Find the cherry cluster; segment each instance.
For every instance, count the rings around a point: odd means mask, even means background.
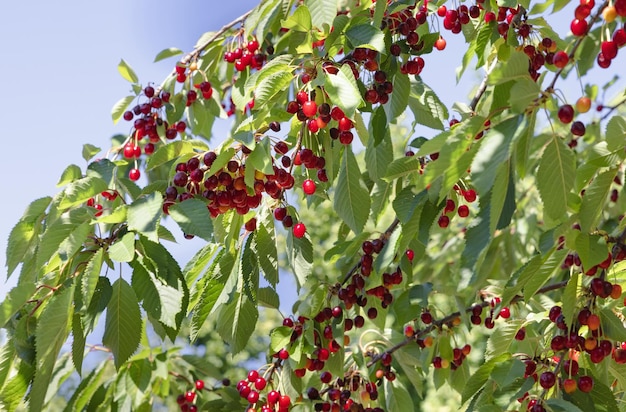
[[[469,216],[470,211],[469,206],[465,204],[460,204],[457,209],[456,203],[452,198],[448,198],[442,213],[437,222],[440,228],[447,228],[450,223],[450,216],[447,216],[456,210],[459,217],[464,218]],[[455,185],[454,190],[468,203],[473,203],[477,197],[476,191],[470,188],[466,190],[461,188],[457,185]]]
[[[199,393],[205,388],[205,382],[199,379],[195,381],[195,389],[186,391],[184,394],[178,394],[176,401],[180,408],[181,412],[197,412],[198,410],[197,402]]]
[[[317,133],[321,128],[326,128],[331,121],[335,121],[337,126],[331,127],[329,131],[331,138],[338,139],[343,144],[347,145],[351,143],[354,136],[351,130],[354,126],[353,121],[346,117],[343,111],[337,106],[332,107],[327,103],[322,103],[318,106],[315,100],[315,92],[310,94],[303,90],[297,93],[295,100],[289,101],[286,110],[289,114],[295,114],[298,120],[305,122],[308,129],[311,133]],[[317,158],[315,162],[319,161],[324,158]],[[306,78],[303,73],[303,82]],[[306,159],[300,159],[304,162]]]
[[[123,118],[127,121],[133,121],[133,127],[128,140],[121,149],[122,154],[126,159],[135,160],[141,157],[142,152],[147,155],[151,155],[155,150],[156,145],[160,143],[162,137],[171,140],[175,139],[179,133],[183,133],[186,129],[186,122],[180,121],[173,125],[169,125],[167,121],[162,118],[162,111],[165,104],[169,103],[171,95],[166,91],[161,91],[158,95],[153,87],[148,84],[143,90],[139,97],[140,99],[144,98],[148,99],[142,103],[138,103],[130,110],[123,112]],[[138,180],[142,174],[136,166],[129,171],[129,178],[134,181]]]
[[[443,18],[443,25],[444,29],[448,30],[455,34],[461,33],[462,25],[465,25],[469,23],[471,18],[477,19],[476,18],[480,17],[481,10],[478,4],[476,4],[469,7],[463,4],[455,8],[448,9],[444,4],[437,9],[437,15]]]
[[[91,208],[94,208],[95,210],[94,216],[97,217],[101,216],[103,213],[103,205],[102,201],[98,203],[96,198],[92,197],[86,201],[86,205]],[[118,192],[113,190],[108,190],[107,191],[103,191],[100,195],[103,200],[107,202],[111,202],[118,198]]]
[[[224,55],[224,60],[229,63],[233,63],[236,70],[240,72],[244,71],[248,66],[252,69],[260,69],[267,59],[267,56],[259,50],[259,43],[255,38],[246,43],[245,45],[241,44],[232,51],[227,51]]]

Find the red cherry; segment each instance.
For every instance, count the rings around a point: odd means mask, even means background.
[[[314,134],[318,132],[320,128],[320,126],[316,119],[309,119],[307,123],[307,127],[311,133],[315,133]]]
[[[197,390],[202,390],[205,386],[205,384],[203,380],[196,380],[195,382],[195,386]]]
[[[349,131],[353,126],[353,124],[351,120],[345,117],[344,117],[340,119],[338,123],[338,127],[339,131]],[[331,111],[331,115],[332,117],[332,113]]]
[[[570,28],[572,32],[575,36],[582,36],[586,34],[588,28],[588,24],[586,20],[582,19],[574,19],[571,23]]]
[[[566,393],[570,394],[576,391],[576,389],[577,385],[575,380],[571,378],[568,378],[563,381],[563,389]]]
[[[256,391],[250,391],[248,395],[247,396],[247,401],[252,404],[256,403],[258,401],[259,397],[259,393]]]
[[[135,168],[134,168],[129,171],[129,179],[132,181],[136,181],[140,179],[141,174],[139,170]]]
[[[613,36],[613,42],[615,42],[618,47],[621,47],[626,44],[626,30],[622,28],[614,31]]]
[[[435,48],[440,51],[444,50],[446,46],[446,41],[443,37],[439,37],[439,39],[437,39],[434,45]]]
[[[476,199],[476,193],[474,189],[470,189],[468,190],[463,192],[463,196],[468,203],[471,203],[475,201]]]
[[[306,227],[304,223],[299,222],[293,226],[293,234],[296,238],[300,238],[304,237],[306,231]]]
[[[317,111],[317,105],[315,101],[309,101],[311,100],[303,102],[302,105],[302,110],[305,115],[310,118],[316,115]]]
[[[412,249],[408,249],[405,253],[407,257],[407,259],[411,262],[413,261],[415,254],[413,250]]]
[[[578,380],[578,387],[581,391],[586,393],[590,392],[593,388],[593,378],[589,376],[581,376]]]
[[[187,391],[185,394],[185,400],[190,403],[192,403],[194,400],[196,395],[194,391]]]
[[[562,68],[564,67],[568,64],[569,60],[569,57],[567,53],[563,51],[559,51],[554,54],[553,60],[553,64],[558,68]]]
[[[602,42],[601,47],[602,53],[606,59],[612,60],[613,59],[617,56],[618,48],[617,44],[613,41],[606,41]]]
[[[557,114],[561,122],[568,124],[573,121],[574,113],[574,109],[571,105],[567,104],[560,107]]]
[[[283,409],[287,409],[290,406],[291,402],[290,397],[287,395],[281,395],[278,401],[279,407]]]
[[[439,227],[443,228],[447,228],[449,226],[450,220],[448,216],[444,215],[443,215],[439,217],[438,222]]]
[[[254,53],[259,48],[259,44],[257,40],[256,39],[250,40],[247,45],[247,48],[250,53]]]
[[[463,217],[467,217],[469,214],[469,209],[467,205],[460,205],[457,211],[459,216],[465,218]]]
[[[550,371],[545,371],[547,372],[543,372],[540,376],[539,382],[541,386],[545,389],[549,389],[549,388],[553,387],[556,382],[556,377],[554,373]]]
[[[299,91],[296,96],[296,99],[298,103],[302,105],[303,104],[308,101],[309,101],[309,95],[307,92],[303,91]]]
[[[314,181],[310,179],[307,179],[303,181],[302,185],[304,193],[308,195],[312,195],[316,190],[316,185]]]
[[[133,158],[135,153],[135,146],[131,143],[129,143],[125,145],[123,149],[123,156],[128,159]]]

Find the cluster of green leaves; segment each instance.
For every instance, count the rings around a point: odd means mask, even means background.
[[[619,235],[626,227],[619,216],[626,201],[610,202],[609,194],[623,170],[626,123],[619,114],[590,123],[576,150],[567,146],[568,127],[558,122],[551,81],[570,73],[547,68],[535,83],[528,73],[529,61],[513,28],[504,40],[495,25],[476,18],[462,28],[468,46],[459,71],[485,69],[487,77],[472,105],[455,104],[461,122],[448,128],[449,109],[422,78],[401,73],[401,61],[387,51],[398,38],[380,24],[384,18],[416,2],[355,1],[315,0],[268,0],[253,10],[242,25],[247,36],[255,33],[263,48],[271,44],[274,50],[261,70],[238,72],[222,59],[238,31],[233,28],[201,36],[198,53],[191,55],[198,68],[182,86],[170,75],[160,87],[173,95],[161,114],[170,125],[184,118],[191,130],[177,141],[163,139],[154,155],[140,161],[148,174],[142,187],[125,177],[131,165],[125,159],[93,159],[100,149],[84,145],[85,170],[71,164],[60,178],[58,196],[34,200],[10,234],[7,251],[8,277],[19,269],[18,284],[0,305],[0,325],[8,334],[0,352],[0,406],[14,411],[26,400],[30,411],[51,407],[56,390],[76,371],[83,377],[65,401],[65,410],[149,410],[163,398],[174,397],[186,388],[176,376],[219,378],[217,362],[182,354],[174,344],[183,335],[193,342],[225,341],[231,354],[258,352],[249,349],[259,330],[259,308],[279,308],[278,278],[291,271],[298,294],[293,314],[313,318],[323,307],[341,303],[328,291],[358,263],[362,241],[385,234],[386,245],[375,259],[368,286],[380,285],[383,273],[399,266],[405,275],[389,309],[372,302],[382,315],[367,324],[373,328],[333,355],[326,368],[339,377],[349,368],[374,381],[375,368],[363,347],[381,352],[399,344],[393,354],[398,380],[383,383],[379,404],[391,411],[420,408],[419,395],[432,405],[432,390],[447,386],[458,393],[453,399],[471,410],[514,409],[518,397],[537,386],[524,376],[519,352],[548,359],[550,336],[558,332],[544,317],[545,310],[558,302],[571,323],[576,310],[589,303],[583,293],[589,281],[576,270],[561,270],[566,253],[575,251],[586,268],[604,261],[610,249],[606,234]],[[272,140],[309,148],[325,158],[328,179],[312,197],[286,196],[290,213],[308,225],[307,237],[298,238],[276,226],[272,213],[278,202],[267,197],[259,208],[243,216],[231,211],[211,219],[205,199],[199,196],[169,206],[168,215],[181,232],[207,241],[182,269],[163,242],[176,239],[165,223],[163,194],[180,163],[213,149],[218,156],[207,174],[212,175],[235,157],[245,162],[247,187],[253,187],[255,173],[273,174]],[[463,325],[471,325],[465,309],[477,301],[477,292],[485,296],[502,296],[502,306],[512,305],[515,321],[498,321],[493,333],[446,326],[431,334],[436,344],[422,349],[408,341],[401,332],[406,323],[422,327],[416,320],[426,308],[439,319],[459,310]],[[353,122],[360,145],[342,145],[324,128],[314,135],[283,108],[300,89],[315,91],[318,99],[340,107]],[[626,371],[608,359],[597,366],[581,355],[581,367],[597,380],[593,392],[562,399],[557,395],[545,405],[559,410],[625,410],[614,398],[624,396]],[[543,16],[550,5],[555,13],[568,2],[552,1],[534,5],[522,2],[537,37],[551,37],[561,49],[578,41],[575,74],[586,75],[599,48],[600,24],[582,40],[558,35]],[[372,74],[355,77],[349,65],[339,63],[357,48],[373,49],[394,87],[388,104],[373,106],[363,100]],[[280,369],[280,387],[295,400],[308,385],[320,386],[318,376],[295,377],[293,370],[302,366],[315,345],[315,329],[309,326]],[[623,301],[597,302],[605,337],[617,342],[626,341]],[[446,230],[436,224],[448,198],[463,204],[462,190],[472,187],[480,196],[470,207],[471,218],[454,217]],[[429,369],[435,355],[451,361],[454,347],[467,341],[482,349],[456,369]],[[132,85],[133,93],[115,104],[112,120],[117,121],[143,91],[136,74],[123,60],[117,69]],[[212,138],[214,121],[225,116],[222,99],[238,106],[230,135],[217,146]],[[204,406],[214,411],[244,407],[234,388],[222,388]],[[269,356],[291,343],[291,329],[276,324],[269,343]],[[186,105],[188,92],[204,79],[213,83],[213,97]],[[425,44],[419,53],[426,60],[438,35],[430,20],[417,29]],[[108,357],[95,368],[84,368],[85,356],[103,350]],[[623,264],[609,270],[612,281],[623,285],[626,280]],[[568,285],[562,290],[538,294],[546,284],[561,281]],[[267,131],[270,122],[279,121],[287,131],[279,136]],[[297,187],[312,171],[294,168]],[[241,229],[249,218],[256,217],[257,227],[252,233]],[[513,337],[522,326],[530,337],[519,344]],[[181,54],[179,49],[165,49],[156,60]],[[92,198],[104,205],[103,214],[86,203]],[[305,86],[298,79],[303,69],[313,77]],[[332,323],[337,336],[344,333],[341,321]],[[115,136],[112,145],[118,149],[127,137]],[[408,248],[416,253],[412,264],[404,255]],[[409,116],[414,121],[409,129],[399,125]],[[308,410],[312,405],[304,401],[293,410]],[[323,69],[328,62],[338,65],[338,71]],[[488,11],[497,7],[494,1],[483,4]],[[344,316],[356,316],[360,309],[352,308]],[[241,111],[254,98],[254,109]],[[433,134],[433,138],[413,138],[418,134]],[[250,151],[238,158],[242,144]],[[207,324],[215,330],[207,341]],[[117,194],[106,200],[102,192]],[[71,348],[63,348],[71,334]],[[416,153],[405,157],[407,147]]]

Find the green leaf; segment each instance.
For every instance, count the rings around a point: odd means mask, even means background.
[[[344,153],[335,189],[333,206],[338,215],[349,227],[356,234],[361,232],[369,216],[370,204],[371,200],[369,196],[369,192],[361,179],[361,173],[355,157],[352,151],[347,148]]]
[[[323,30],[325,24],[329,30],[337,13],[337,0],[306,0],[305,4],[310,10],[313,26]]]
[[[148,159],[146,167],[146,170],[152,170],[183,155],[194,151],[192,143],[188,141],[181,141],[179,140],[163,145],[152,154]]]
[[[112,295],[108,305],[104,333],[102,341],[112,352],[116,369],[119,369],[137,349],[141,339],[142,323],[138,300],[131,286],[124,279],[120,278],[112,284]]]
[[[444,130],[443,119],[448,119],[448,110],[431,88],[424,83],[419,78],[411,84],[411,92],[408,100],[408,104],[414,115],[416,123],[435,129]]]
[[[65,186],[67,184],[79,179],[83,177],[82,171],[78,165],[71,164],[63,171],[61,176],[57,184],[57,187]]]
[[[256,306],[248,297],[245,293],[237,292],[232,302],[226,305],[222,306],[217,319],[217,329],[220,335],[225,341],[231,345],[232,353],[236,354],[242,351],[246,346],[255,328],[258,317],[258,310]]]
[[[294,78],[291,67],[283,64],[284,68],[280,71],[276,72],[265,78],[257,85],[254,91],[255,106],[259,107],[271,101],[273,97],[287,89]]]
[[[576,250],[581,260],[583,268],[587,269],[599,264],[606,259],[609,253],[605,240],[601,235],[589,235],[583,232],[577,234],[575,241]]]
[[[528,79],[530,78],[528,71],[529,59],[527,55],[523,52],[513,51],[507,61],[497,65],[488,76],[489,84],[494,85],[505,83],[511,80]]]
[[[268,209],[264,209],[257,217],[257,223],[258,227],[254,233],[254,237],[252,247],[256,250],[260,268],[264,275],[264,277],[271,285],[275,286],[278,282],[279,278],[278,265],[278,253],[276,243],[273,218]]]
[[[558,222],[564,219],[567,215],[567,206],[568,196],[575,182],[576,162],[574,152],[565,145],[558,136],[554,136],[547,146],[541,159],[537,173],[537,186],[543,201],[545,214],[553,220]]]
[[[157,54],[153,62],[157,62],[164,59],[178,55],[183,54],[183,51],[177,48],[172,47],[164,49]]]
[[[385,55],[386,53],[384,34],[381,30],[367,23],[351,26],[346,32],[346,36],[353,48],[367,48],[375,50]]]
[[[556,412],[560,411],[569,412],[584,412],[575,405],[563,399],[556,398],[552,398],[545,401],[545,404],[551,408],[549,409]]]
[[[121,119],[125,111],[135,98],[135,96],[129,95],[117,101],[111,110],[111,114],[114,125]]]
[[[472,174],[472,182],[479,193],[486,193],[492,188],[497,175],[497,171],[500,165],[509,159],[511,152],[511,147],[512,141],[516,134],[516,131],[523,128],[523,124],[521,116],[516,116],[494,126],[483,138],[483,141],[475,157],[471,166]]]
[[[162,209],[163,199],[161,193],[152,193],[154,194],[143,196],[128,206],[128,229],[144,235],[157,243],[158,237],[157,230],[159,225]]]
[[[50,225],[42,235],[36,261],[38,266],[42,267],[46,262],[55,257],[55,255],[58,251],[61,244],[68,239],[72,232],[76,229],[77,225],[70,223],[66,223],[60,220],[58,220]]]
[[[543,285],[551,278],[559,272],[564,259],[567,253],[566,249],[562,249],[554,252],[544,263],[539,270],[532,275],[528,280],[524,288],[524,299],[527,303]]]
[[[413,408],[414,402],[406,388],[399,380],[390,381],[385,378],[384,383],[385,398],[386,406],[386,410],[391,411],[409,410]]]
[[[295,9],[294,13],[282,22],[282,27],[298,32],[310,32],[312,25],[312,20],[310,12],[308,7],[301,5]]]
[[[324,72],[326,76],[325,86],[325,90],[331,101],[335,102],[344,112],[349,119],[353,117],[356,109],[364,104],[352,72],[348,65],[343,65],[339,71],[335,74]]]
[[[69,335],[70,327],[70,319],[73,307],[72,302],[73,290],[73,286],[65,288],[53,296],[45,307],[37,323],[36,336],[36,371],[31,390],[29,406],[30,410],[37,411],[43,410],[47,390],[50,383],[56,360],[64,343]]]
[[[257,292],[257,300],[259,306],[263,306],[269,308],[278,309],[280,305],[280,300],[278,294],[274,288],[268,287],[260,287]]]
[[[600,311],[600,316],[602,327],[603,332],[606,337],[613,340],[618,341],[626,341],[626,326],[623,320],[619,318],[610,308],[602,308]]]
[[[64,195],[59,204],[59,209],[66,209],[87,201],[91,197],[95,196],[108,189],[107,183],[102,179],[92,176],[87,176],[72,183],[67,186],[64,191]]]
[[[29,248],[32,239],[35,234],[35,229],[32,222],[22,220],[14,226],[9,235],[6,252],[7,279],[24,258]]]
[[[110,258],[115,261],[120,262],[128,262],[132,261],[135,255],[135,232],[127,232],[116,242],[109,247],[108,252]]]
[[[462,403],[466,402],[485,385],[491,374],[495,366],[510,359],[512,354],[506,353],[503,354],[493,358],[483,364],[472,374],[465,387],[462,393]]]
[[[120,74],[121,74],[123,78],[131,83],[138,83],[138,78],[137,76],[131,67],[122,59],[118,65],[118,70]]]
[[[408,75],[397,72],[393,78],[393,91],[388,103],[383,106],[386,112],[389,122],[393,122],[404,113],[409,102],[409,97],[411,89],[410,81]],[[384,5],[384,2],[379,3]]]
[[[285,326],[280,326],[273,329],[270,333],[270,353],[276,353],[282,349],[287,347],[291,341],[291,337],[293,333],[293,328]]]
[[[485,360],[490,360],[496,357],[500,356],[509,352],[509,347],[514,340],[517,332],[520,328],[521,322],[513,322],[500,325],[496,328],[487,341],[485,353]]]
[[[78,374],[82,376],[82,367],[84,358],[86,343],[86,338],[81,317],[79,314],[75,313],[73,316],[72,325],[72,361]]]
[[[58,252],[59,257],[65,262],[72,258],[77,252],[83,248],[84,243],[87,239],[89,235],[93,233],[93,227],[90,222],[84,222],[76,227],[59,245]]]
[[[270,143],[270,139],[264,139],[259,143],[257,144],[252,152],[248,156],[247,160],[254,169],[250,171],[258,170],[267,175],[273,175],[274,173],[273,164],[272,166],[273,160],[271,154]],[[246,178],[248,174],[248,163],[246,163]],[[254,172],[250,174],[254,179]]]
[[[213,263],[203,276],[208,278],[201,292],[200,299],[193,311],[190,329],[191,329],[190,338],[193,342],[197,337],[200,329],[210,313],[212,313],[226,286],[232,273],[237,273],[232,269],[236,268],[235,261],[235,257],[231,254],[222,250],[214,260]]]
[[[101,151],[102,150],[98,147],[90,144],[84,144],[83,147],[82,152],[82,156],[85,161],[90,161],[95,155]]]
[[[513,383],[522,376],[524,376],[525,369],[525,365],[520,359],[513,358],[497,364],[493,369],[490,377],[499,388],[505,388]]]
[[[32,223],[42,218],[46,210],[52,201],[52,197],[46,197],[35,200],[29,204],[20,220],[25,222]]]
[[[365,156],[366,168],[370,178],[375,182],[384,177],[390,164],[393,160],[393,149],[390,137],[387,133],[379,144],[375,144],[371,138],[366,148]]]
[[[36,290],[35,284],[26,282],[28,283],[21,283],[9,291],[5,298],[0,304],[0,328],[3,328],[7,323],[33,296]]]
[[[389,127],[385,110],[382,106],[380,106],[375,109],[373,115],[371,116],[370,127],[369,126],[370,135],[374,142],[375,147],[381,143],[389,133]]]
[[[530,78],[522,78],[517,80],[516,80],[511,90],[511,95],[510,102],[513,112],[518,113],[523,113],[535,99],[537,99],[541,91],[540,86]]]
[[[287,237],[287,257],[291,269],[296,278],[298,292],[306,281],[308,277],[312,272],[313,260],[313,247],[309,237],[295,238],[290,231]]]
[[[561,301],[562,301],[562,311],[565,322],[570,328],[574,323],[574,317],[578,312],[577,306],[578,302],[577,295],[577,290],[579,286],[579,277],[580,273],[577,271],[573,271],[568,282],[563,294]]]
[[[612,183],[617,171],[616,168],[597,175],[586,190],[582,198],[582,202],[579,214],[579,218],[582,232],[589,232],[595,229],[603,210],[605,209]]]
[[[213,229],[210,214],[207,208],[207,204],[203,200],[193,198],[171,205],[169,209],[169,215],[179,226],[184,233],[197,236],[207,241],[211,241],[213,237]]]
[[[611,118],[608,122],[606,128],[606,136],[607,146],[610,151],[614,151],[623,148],[626,144],[626,119],[620,115],[616,115]]]
[[[93,296],[96,290],[100,275],[104,258],[104,250],[100,247],[93,255],[85,267],[83,274],[81,276],[81,282],[80,284],[83,303],[85,307],[89,307]]]

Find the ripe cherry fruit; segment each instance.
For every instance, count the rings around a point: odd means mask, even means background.
[[[129,171],[129,179],[132,181],[138,181],[141,175],[140,171],[136,168],[134,168]]]
[[[434,45],[435,48],[440,51],[444,50],[446,46],[446,41],[443,37],[439,37],[439,39],[437,39]]]
[[[317,111],[317,104],[313,101],[309,101],[311,100],[303,102],[302,105],[302,110],[305,115],[310,118],[316,115]]]
[[[300,238],[304,237],[306,231],[306,227],[304,223],[299,222],[293,226],[293,234],[296,238]]]
[[[314,194],[316,190],[316,185],[314,181],[310,179],[303,180],[302,187],[305,194],[310,195]]]

